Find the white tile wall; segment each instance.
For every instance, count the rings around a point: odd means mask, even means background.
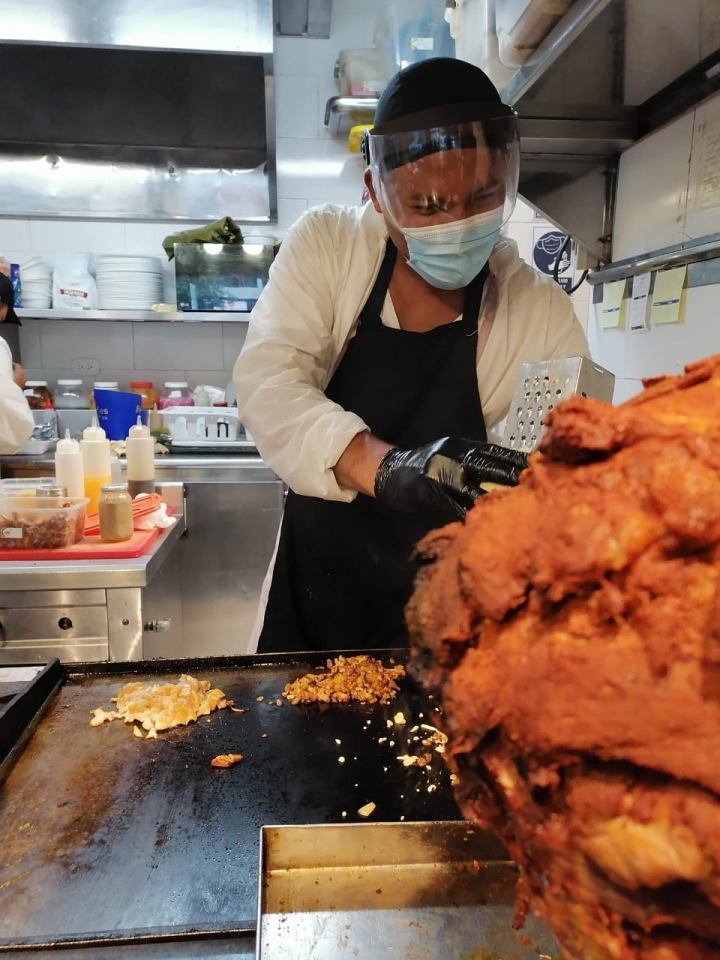
[[[618,379],[616,398],[623,400],[639,391],[641,378],[678,373],[689,363],[720,351],[720,325],[717,321],[717,291],[715,286],[694,287],[684,292],[683,323],[655,326],[646,334],[631,334],[627,328],[603,330],[599,322],[600,304],[591,309],[588,335],[593,358],[615,374]]]
[[[167,370],[186,367],[188,359],[192,358],[193,369],[223,371],[223,345],[221,324],[212,323],[143,323],[132,325],[132,340],[134,348],[134,361],[131,366],[145,365],[158,370]]]

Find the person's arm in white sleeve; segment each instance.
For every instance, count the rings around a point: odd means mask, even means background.
[[[11,352],[5,340],[0,337],[0,454],[5,455],[15,453],[19,447],[31,437],[34,427],[34,420],[27,401],[20,387],[14,382]]]
[[[334,238],[323,218],[304,216],[290,229],[270,272],[269,282],[251,315],[246,342],[234,368],[233,375],[240,419],[250,432],[263,459],[297,494],[350,502],[358,489],[371,493],[375,469],[389,446],[373,439],[364,420],[328,399],[323,391],[332,359],[332,331],[334,319],[334,291],[338,285]]]
[[[581,325],[575,314],[573,301],[562,289],[558,284],[551,286],[550,313],[546,343],[545,359],[561,359],[582,356],[590,358],[590,349]]]

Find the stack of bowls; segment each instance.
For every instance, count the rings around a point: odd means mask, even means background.
[[[52,272],[48,264],[39,256],[34,256],[23,262],[20,266],[20,277],[22,293],[22,304],[23,308],[45,309],[50,308],[52,303]]]

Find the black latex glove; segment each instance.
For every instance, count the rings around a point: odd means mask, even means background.
[[[491,443],[480,443],[456,437],[446,437],[422,447],[409,450],[394,448],[383,457],[375,478],[375,495],[379,501],[402,512],[424,515],[439,524],[462,518],[474,501],[485,493],[481,483],[493,483],[511,486],[517,485],[519,475],[527,465],[527,455]]]

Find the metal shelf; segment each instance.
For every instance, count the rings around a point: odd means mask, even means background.
[[[17,308],[16,313],[20,318],[39,319],[127,322],[214,322],[247,323],[251,313],[231,312],[163,312],[128,310],[86,310],[68,311],[52,309]]]

